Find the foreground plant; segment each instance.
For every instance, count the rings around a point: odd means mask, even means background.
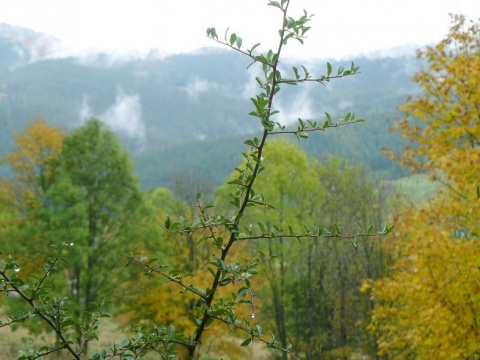
[[[89,341],[98,340],[97,330],[100,319],[109,316],[103,313],[104,301],[99,304],[92,303],[90,307],[98,309],[94,312],[86,314],[88,322],[82,325],[75,319],[68,303],[69,301],[67,297],[58,298],[51,294],[52,290],[47,279],[57,271],[62,262],[67,262],[64,254],[73,244],[66,241],[57,251],[54,257],[50,259],[44,267],[43,272],[40,276],[33,276],[34,281],[28,281],[19,276],[21,268],[11,255],[6,256],[4,260],[0,260],[0,291],[6,295],[15,294],[26,304],[27,310],[10,315],[6,320],[0,320],[0,328],[17,324],[21,324],[33,318],[38,318],[48,330],[54,332],[57,342],[52,346],[45,345],[36,350],[31,349],[20,354],[19,360],[39,359],[49,354],[63,350],[67,352],[75,359],[81,359],[86,352]],[[80,326],[83,337],[81,342],[77,341],[76,327]]]
[[[305,11],[298,19],[287,16],[290,0],[267,2],[282,12],[282,26],[277,50],[258,54],[254,52],[261,44],[256,44],[249,49],[242,50],[243,39],[227,30],[222,41],[214,28],[207,28],[207,37],[250,58],[250,66],[258,64],[264,76],[255,78],[262,91],[251,98],[254,109],[248,114],[257,118],[263,128],[261,136],[246,140],[249,150],[243,153],[245,165],[235,169],[238,175],[228,182],[235,186],[235,191],[229,194],[230,202],[234,209],[232,215],[216,214],[210,205],[204,205],[201,201],[201,194],[197,195],[198,216],[189,221],[182,217],[177,221],[166,218],[165,227],[167,231],[194,236],[198,243],[206,241],[212,244],[215,250],[206,262],[204,272],[211,275],[211,285],[203,289],[189,283],[187,275],[157,264],[154,258],[130,256],[129,262],[142,265],[147,274],[157,274],[177,284],[185,292],[193,293],[198,299],[198,305],[188,316],[195,325],[195,331],[190,335],[178,334],[172,326],[167,330],[162,326],[163,332],[143,340],[153,345],[157,336],[161,336],[162,355],[174,355],[178,344],[186,349],[190,359],[197,356],[205,330],[217,323],[222,323],[228,327],[242,332],[247,336],[240,346],[247,346],[255,340],[265,343],[268,348],[280,350],[290,354],[293,358],[297,358],[290,344],[278,342],[273,334],[265,336],[262,326],[254,324],[255,314],[253,304],[251,280],[260,264],[271,259],[262,252],[247,261],[234,261],[229,258],[232,248],[240,242],[257,239],[273,240],[277,238],[308,239],[317,240],[321,238],[342,238],[353,242],[356,237],[384,235],[392,231],[394,227],[386,225],[380,232],[371,227],[346,235],[339,226],[333,224],[333,232],[321,227],[305,227],[300,232],[289,226],[272,225],[273,231],[267,231],[260,218],[256,224],[245,224],[241,221],[250,207],[272,207],[263,196],[255,191],[254,184],[265,168],[262,156],[267,139],[274,135],[291,134],[299,139],[308,138],[309,133],[364,121],[355,119],[353,112],[346,114],[344,118],[335,122],[327,112],[323,121],[298,118],[298,125],[293,129],[273,120],[278,111],[274,109],[274,100],[282,85],[295,85],[307,82],[325,83],[336,78],[341,78],[358,73],[359,69],[353,62],[348,68],[341,66],[334,72],[331,64],[326,63],[326,73],[315,77],[303,66],[299,68],[292,66],[291,76],[283,76],[278,67],[282,48],[292,39],[303,43],[312,16]],[[239,305],[251,307],[250,318],[238,316]],[[236,285],[235,291],[226,292],[221,289],[228,285]]]

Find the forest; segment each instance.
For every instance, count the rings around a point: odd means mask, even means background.
[[[283,19],[278,49],[262,52],[236,34],[208,27],[206,35],[224,49],[195,54],[112,63],[106,55],[85,64],[79,59],[48,59],[20,62],[11,40],[0,40],[0,82],[1,160],[0,183],[0,354],[7,359],[309,359],[480,359],[480,250],[477,242],[480,189],[480,22],[452,14],[450,30],[438,44],[418,50],[418,59],[405,58],[293,64],[282,58],[282,48],[294,41],[307,44],[311,13],[293,17],[288,12],[289,0],[268,1]]]

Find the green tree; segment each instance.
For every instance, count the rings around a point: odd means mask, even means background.
[[[30,260],[23,268],[22,273],[28,275],[32,269],[42,264],[34,260],[41,261],[41,255],[45,255],[49,248],[41,240],[45,235],[38,229],[41,224],[35,214],[46,202],[46,194],[50,186],[58,177],[59,155],[62,147],[64,136],[63,130],[45,123],[41,117],[37,117],[21,132],[14,135],[15,147],[12,152],[5,154],[2,159],[2,164],[10,166],[12,173],[12,177],[0,178],[0,207],[4,216],[0,226],[3,243],[2,250],[14,257],[21,255],[27,256]]]
[[[313,224],[314,215],[319,204],[325,194],[318,182],[317,173],[318,163],[313,159],[309,159],[306,153],[299,148],[298,144],[287,142],[283,137],[272,141],[265,146],[264,159],[264,175],[256,182],[256,191],[262,194],[265,199],[272,199],[268,207],[251,207],[247,209],[243,218],[245,223],[256,224],[259,219],[263,219],[259,225],[265,232],[270,233],[275,230],[274,226],[286,227],[291,226],[292,230],[300,231],[303,227],[302,223]],[[300,260],[301,250],[296,241],[289,238],[278,237],[274,240],[266,242],[262,240],[252,243],[249,248],[258,251],[263,251],[271,257],[276,257],[269,262],[264,271],[267,280],[269,291],[261,297],[273,299],[264,308],[265,313],[274,319],[274,327],[280,340],[284,345],[292,341],[293,334],[288,335],[288,309],[292,309],[291,289],[287,273],[291,272],[294,265]],[[228,198],[228,193],[232,191],[233,184],[222,187],[217,196],[217,208],[222,207],[221,202]],[[287,359],[288,353],[283,353],[283,358]],[[236,177],[234,172],[230,178]]]
[[[17,150],[5,156],[5,161],[11,165],[16,177],[12,179],[4,179],[2,183],[3,199],[17,199],[12,203],[9,230],[5,233],[6,245],[1,250],[16,256],[20,254],[31,259],[31,263],[22,265],[22,273],[29,274],[31,268],[39,265],[39,255],[46,254],[50,245],[68,244],[68,254],[66,258],[69,262],[62,275],[51,280],[55,289],[52,293],[58,294],[68,290],[74,316],[78,321],[75,327],[80,344],[83,340],[88,314],[94,311],[94,303],[101,301],[103,297],[115,295],[113,289],[118,287],[113,280],[119,269],[109,267],[132,249],[129,238],[141,234],[140,220],[137,213],[140,208],[141,195],[137,186],[137,180],[132,173],[132,165],[126,152],[122,151],[118,139],[96,119],[91,119],[83,126],[64,138],[62,132],[54,127],[49,127],[38,119],[17,136]],[[147,241],[153,235],[143,234],[142,241]]]
[[[263,320],[266,324],[273,325],[282,343],[292,342],[296,348],[303,350],[307,359],[349,357],[355,348],[370,354],[375,354],[375,339],[371,338],[365,328],[369,322],[373,305],[368,296],[360,291],[363,279],[381,278],[386,270],[385,255],[378,238],[360,238],[353,240],[354,244],[336,239],[325,241],[305,240],[299,244],[296,239],[279,237],[269,241],[250,241],[248,248],[251,253],[261,250],[275,258],[268,262],[260,274],[265,274],[266,284],[258,289],[255,297],[261,305],[255,307],[260,316],[274,321]],[[254,224],[261,218],[263,223],[257,224],[268,233],[275,231],[275,226],[286,227],[291,226],[293,232],[319,223],[324,224],[329,232],[335,232],[334,222],[345,231],[353,233],[359,225],[362,229],[371,224],[378,228],[385,223],[391,210],[387,197],[387,189],[369,177],[367,170],[360,166],[352,166],[345,160],[332,156],[326,157],[320,161],[310,158],[295,144],[279,139],[270,142],[265,148],[263,177],[258,179],[256,189],[267,199],[275,199],[269,204],[275,208],[250,207],[242,219],[247,223]],[[226,185],[217,192],[216,209],[222,209],[232,185]]]
[[[132,241],[124,238],[122,233],[126,232],[139,206],[141,197],[138,187],[138,182],[133,173],[133,165],[112,132],[96,119],[92,118],[65,138],[61,154],[61,168],[65,181],[52,188],[52,203],[49,209],[52,216],[64,217],[73,206],[82,207],[75,217],[76,227],[82,229],[80,234],[76,233],[72,239],[73,248],[68,273],[68,279],[70,286],[70,295],[77,305],[76,316],[81,317],[83,313],[94,311],[93,304],[111,292],[113,285],[111,275],[112,270],[106,265],[116,263],[125,251],[125,241]],[[75,193],[73,198],[66,198],[62,195],[70,193],[64,189],[69,188]],[[69,226],[73,225],[73,221],[68,221]],[[69,229],[63,225],[62,229]]]
[[[307,343],[307,357],[311,359],[321,358],[330,359],[350,358],[352,351],[361,351],[370,355],[375,355],[375,341],[364,329],[369,322],[373,305],[366,294],[360,291],[362,281],[367,278],[374,279],[382,277],[386,270],[386,257],[378,237],[358,237],[350,243],[333,239],[323,242],[316,242],[310,245],[305,256],[309,261],[300,264],[300,270],[307,274],[308,282],[307,297],[298,297],[305,302],[301,319],[308,325],[304,327],[297,325],[301,341]],[[356,227],[365,228],[379,228],[386,223],[393,210],[388,198],[388,190],[377,180],[372,179],[364,167],[350,165],[346,160],[327,155],[319,164],[317,179],[326,195],[318,205],[316,216],[327,228],[331,232],[335,232],[335,224],[350,233],[354,232]]]

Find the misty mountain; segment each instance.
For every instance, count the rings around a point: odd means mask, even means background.
[[[20,27],[6,24],[0,22],[0,73],[7,71],[13,70],[18,67],[53,56],[60,48],[60,43],[56,38],[44,34]]]
[[[160,57],[153,51],[144,58],[123,59],[117,55],[97,54],[82,57],[52,58],[46,49],[55,49],[55,39],[26,30],[22,36],[22,29],[1,25],[0,33],[0,154],[10,150],[13,144],[11,134],[20,130],[39,114],[49,123],[69,129],[75,128],[90,116],[95,116],[109,125],[131,152],[143,184],[150,186],[168,185],[172,174],[193,171],[218,183],[241,161],[239,154],[245,134],[260,130],[255,118],[247,115],[252,106],[249,99],[259,90],[254,79],[259,73],[255,66],[246,71],[249,59],[226,49],[206,49],[194,53]],[[328,133],[316,135],[304,145],[311,155],[319,157],[328,152],[336,153],[356,163],[362,161],[376,171],[391,171],[392,166],[378,150],[383,146],[401,146],[401,141],[387,131],[396,113],[396,106],[418,90],[409,80],[421,65],[413,55],[408,57],[370,59],[365,57],[351,60],[361,67],[361,74],[328,83],[324,86],[317,84],[283,87],[274,106],[281,111],[275,120],[288,124],[294,123],[298,117],[322,120],[326,111],[338,118],[351,111],[368,121],[349,128],[331,129]],[[325,73],[325,60],[303,62],[314,76]],[[285,59],[281,64],[283,77],[289,76],[292,65],[300,68],[301,63],[290,63]],[[351,66],[349,61],[332,61],[332,66]]]

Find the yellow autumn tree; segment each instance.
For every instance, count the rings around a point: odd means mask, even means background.
[[[45,247],[36,241],[43,236],[35,228],[35,210],[39,208],[49,185],[56,180],[60,154],[64,137],[63,129],[53,126],[47,125],[41,117],[37,117],[34,121],[28,124],[24,130],[14,135],[15,147],[10,153],[5,154],[1,160],[1,164],[9,166],[14,174],[10,177],[0,178],[0,233],[3,251],[8,251],[15,255],[21,253],[25,256],[25,250],[37,255]],[[23,267],[23,272],[28,273],[29,269],[35,268],[35,261],[31,261],[28,265]],[[31,241],[27,243],[23,240],[27,238]],[[35,259],[40,262],[38,255]]]
[[[45,192],[49,182],[53,181],[56,175],[55,173],[58,168],[59,158],[65,133],[57,127],[45,124],[41,117],[37,117],[34,121],[27,125],[24,131],[14,135],[16,147],[13,152],[3,155],[2,164],[10,166],[14,173],[14,177],[5,179],[0,179],[0,186],[2,190],[3,205],[9,207],[25,212],[25,210],[38,206],[38,201]]]
[[[428,67],[416,75],[412,80],[421,86],[422,96],[410,99],[400,108],[405,117],[397,122],[395,129],[411,142],[400,155],[390,153],[391,157],[412,170],[425,172],[444,185],[429,203],[405,210],[396,221],[396,235],[388,240],[395,258],[390,276],[374,284],[372,293],[376,302],[371,330],[379,336],[379,353],[397,359],[480,359],[480,221],[480,22],[467,21],[464,16],[454,15],[448,36],[437,45],[419,52],[419,56],[426,60]]]

